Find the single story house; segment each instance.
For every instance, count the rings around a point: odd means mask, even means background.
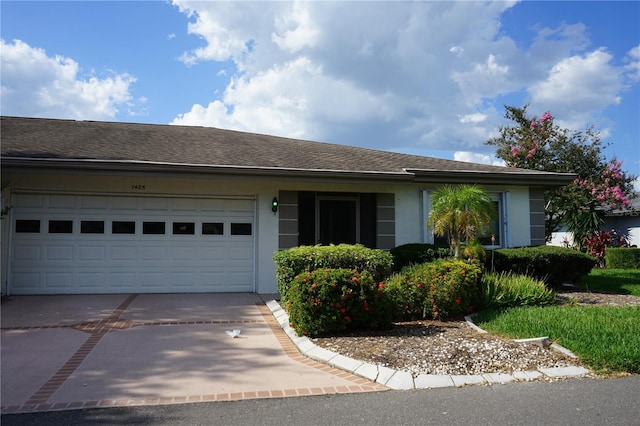
[[[618,209],[607,209],[605,212],[604,223],[601,228],[604,230],[614,230],[618,236],[624,236],[630,246],[640,247],[640,194],[630,200],[629,206]]]
[[[571,182],[571,175],[485,165],[213,128],[13,117],[1,117],[2,207],[10,207],[2,219],[2,290],[4,294],[59,294],[241,292],[277,293],[273,253],[297,245],[357,243],[386,250],[405,243],[433,241],[425,222],[430,206],[430,193],[443,184],[476,183],[491,193],[500,215],[494,226],[497,247],[544,245],[543,189]]]
[[[599,227],[603,231],[615,231],[618,236],[624,238],[630,247],[640,247],[640,196],[636,196],[630,200],[629,206],[622,208],[610,208],[612,207],[603,208],[603,224]],[[547,244],[557,246],[574,246],[573,233],[564,229],[553,233],[551,241]]]

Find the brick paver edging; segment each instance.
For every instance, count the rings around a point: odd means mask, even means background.
[[[319,395],[367,392],[388,390],[387,387],[342,370],[335,368],[302,355],[280,327],[267,307],[261,303],[255,303],[264,320],[223,320],[201,321],[153,321],[141,322],[122,319],[121,316],[137,295],[131,295],[105,320],[84,322],[78,324],[17,327],[2,328],[7,329],[71,328],[92,334],[85,342],[53,376],[22,405],[10,405],[0,407],[0,413],[7,414],[49,411],[130,406],[179,404],[184,403],[225,401]],[[347,386],[314,387],[238,392],[172,397],[91,400],[60,403],[47,403],[49,399],[71,375],[94,348],[106,333],[138,326],[163,325],[236,324],[234,323],[266,323],[278,341],[287,356],[300,363],[326,372],[353,383]]]

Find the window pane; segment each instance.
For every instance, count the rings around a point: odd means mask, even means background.
[[[165,234],[165,222],[143,222],[143,234]]]
[[[224,224],[222,223],[203,223],[202,226],[202,234],[205,235],[223,235],[224,233]]]
[[[15,233],[40,233],[40,220],[16,220],[15,229]]]
[[[135,221],[113,221],[112,224],[112,234],[135,234]]]
[[[252,235],[252,224],[250,223],[232,223],[231,226],[231,235]]]
[[[49,220],[48,233],[73,233],[73,221],[69,220]]]
[[[484,245],[490,245],[501,246],[501,237],[500,233],[501,229],[500,224],[501,222],[499,205],[501,204],[497,201],[494,201],[495,215],[490,224],[490,229],[478,235],[479,242]],[[495,239],[492,243],[491,238],[492,234],[495,238]]]
[[[193,235],[195,232],[195,223],[191,222],[174,222],[173,225],[173,234],[180,235]]]
[[[104,221],[81,221],[81,234],[104,234]]]

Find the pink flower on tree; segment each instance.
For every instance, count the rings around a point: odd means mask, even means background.
[[[540,121],[544,123],[546,121],[553,118],[549,111],[547,111],[540,117]]]

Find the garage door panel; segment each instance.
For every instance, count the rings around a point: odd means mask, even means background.
[[[41,280],[39,272],[13,272],[13,283],[14,287],[22,289],[30,290],[34,290],[38,288],[40,284]]]
[[[107,279],[108,289],[115,293],[121,292],[125,292],[130,291],[129,289],[135,290],[138,287],[136,278],[137,274],[133,271],[128,272],[107,272]]]
[[[141,287],[146,288],[153,288],[160,289],[170,286],[167,277],[167,273],[163,272],[155,272],[143,271],[138,273],[138,279]]]
[[[13,254],[13,260],[14,264],[16,263],[27,262],[40,261],[42,257],[42,247],[39,245],[35,245],[27,243],[27,244],[22,245],[14,247]]]
[[[162,211],[167,211],[168,207],[168,199],[162,198],[141,198],[140,201],[141,210]]]
[[[33,208],[38,209],[42,209],[44,206],[44,196],[35,194],[16,194],[14,197],[14,201],[15,205],[19,205],[21,208],[28,209]]]
[[[149,246],[142,246],[141,249],[141,260],[146,261],[163,261],[167,260],[167,250],[165,247]]]
[[[105,285],[105,273],[101,272],[79,272],[77,275],[78,288],[83,289],[102,289]]]
[[[138,248],[134,246],[126,246],[119,245],[115,246],[110,246],[110,255],[111,253],[110,259],[116,261],[137,262],[137,257],[136,253]]]
[[[154,292],[200,292],[253,291],[254,237],[254,201],[246,199],[171,198],[53,194],[16,194],[12,220],[19,221],[21,231],[12,233],[12,262],[11,291],[15,294],[56,294]],[[155,235],[143,234],[143,222],[164,222],[165,234]],[[69,233],[51,233],[49,221],[58,221],[63,226],[53,230]],[[233,235],[232,229],[245,231],[249,235]],[[94,227],[83,226],[95,222],[102,222],[103,226]],[[174,227],[174,223],[188,224],[185,227]],[[232,224],[247,224],[235,229]],[[112,222],[120,222],[115,228]]]
[[[73,257],[74,249],[73,245],[50,245],[45,248],[46,257],[45,255],[46,262],[52,262],[57,263],[64,262],[68,263],[73,262],[74,258]]]
[[[107,209],[109,200],[107,197],[97,196],[83,196],[79,198],[80,200],[80,208],[85,209],[98,209],[103,210]]]
[[[79,261],[97,261],[104,262],[106,258],[106,246],[78,246],[78,257]]]
[[[67,290],[72,288],[74,283],[73,276],[74,274],[71,272],[44,272],[44,285],[46,289],[53,290]]]
[[[48,208],[53,209],[63,209],[67,210],[75,208],[76,200],[76,196],[70,195],[49,195],[49,199]]]
[[[134,211],[138,209],[138,198],[132,197],[120,197],[114,196],[116,197],[111,197],[111,208],[116,211]]]

